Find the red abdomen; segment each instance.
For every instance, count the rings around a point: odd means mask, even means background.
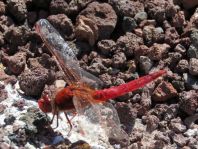
[[[71,90],[67,87],[62,89],[56,94],[55,101],[56,106],[60,109],[59,110],[63,111],[66,110],[71,110],[75,108],[73,102],[73,94]]]

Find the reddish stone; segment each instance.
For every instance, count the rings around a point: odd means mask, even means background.
[[[115,27],[117,22],[117,16],[113,8],[109,4],[105,3],[92,2],[82,11],[81,11],[80,15],[82,15],[89,19],[90,19],[97,25],[98,29],[99,40],[100,39],[102,39],[109,38]]]
[[[160,83],[154,91],[152,95],[152,99],[155,101],[161,101],[159,102],[165,101],[176,96],[177,96],[177,92],[175,88],[173,87],[171,83],[163,81],[164,82]]]
[[[158,60],[158,61],[162,59],[162,58],[167,56],[168,52],[168,51],[170,48],[171,47],[167,44],[159,44],[155,43],[150,49],[148,53],[148,57],[152,60]]]
[[[59,32],[65,39],[70,39],[74,37],[74,27],[71,20],[64,14],[58,14],[56,15],[51,15],[47,18],[49,21]]]
[[[2,61],[5,66],[7,67],[10,72],[16,75],[18,75],[24,70],[26,63],[26,53],[22,52],[17,52],[19,53],[14,54],[16,55],[10,56],[3,55]]]

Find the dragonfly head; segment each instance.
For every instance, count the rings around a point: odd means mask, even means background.
[[[38,101],[38,105],[41,110],[45,113],[47,113],[52,112],[52,108],[51,103],[49,99],[48,95],[43,95]]]

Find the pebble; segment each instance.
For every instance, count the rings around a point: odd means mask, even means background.
[[[139,66],[141,67],[139,67],[141,71],[142,71],[146,74],[148,74],[151,69],[152,68],[154,63],[153,62],[149,57],[145,56],[140,56],[139,62]]]
[[[179,99],[180,109],[189,115],[194,115],[194,114],[196,111],[198,107],[198,101],[197,97],[198,98],[197,94],[195,90],[192,90],[188,91],[183,91],[183,92],[179,94]]]
[[[134,18],[124,16],[126,17],[123,18],[122,27],[123,31],[126,32],[130,32],[134,30],[137,26],[137,24]]]
[[[148,16],[146,12],[140,12],[136,14],[134,18],[137,22],[138,23],[139,23],[144,20],[147,20]]]
[[[198,48],[196,46],[192,45],[191,44],[187,52],[187,56],[190,58],[198,58]]]
[[[154,91],[152,95],[152,99],[155,101],[165,101],[172,98],[177,96],[177,92],[175,88],[173,87],[171,83],[163,81],[164,82],[160,83]]]
[[[187,60],[183,59],[179,61],[176,67],[177,72],[182,73],[188,72],[189,66],[189,64]]]
[[[193,29],[195,30],[192,30],[192,32],[190,36],[191,42],[191,44],[187,52],[188,57],[191,58],[198,58],[198,30],[197,29]]]
[[[191,75],[198,76],[198,58],[191,58],[189,64],[189,72]]]
[[[193,76],[188,73],[184,73],[183,76],[184,80],[187,85],[187,87],[193,89],[198,90],[198,81],[197,77]]]
[[[188,139],[181,134],[176,134],[173,136],[173,140],[178,146],[182,147],[186,145],[188,140]]]
[[[13,124],[16,118],[12,115],[7,116],[4,120],[5,124],[5,125],[9,125]]]

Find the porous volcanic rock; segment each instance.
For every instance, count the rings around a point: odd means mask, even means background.
[[[117,22],[117,16],[113,8],[109,4],[105,3],[92,2],[82,11],[81,11],[80,15],[82,15],[94,21],[98,28],[99,39],[102,39],[109,38],[115,27]]]
[[[177,92],[174,87],[173,87],[171,83],[163,81],[164,82],[160,83],[154,91],[152,95],[152,99],[155,101],[165,101],[176,96],[177,96]]]
[[[20,52],[16,53],[16,54],[12,56],[8,56],[4,55],[2,58],[2,60],[3,64],[7,67],[8,71],[9,71],[13,74],[17,75],[21,74],[21,72],[25,69],[26,61],[26,53],[24,52]]]
[[[183,92],[179,94],[180,105],[180,109],[189,115],[193,115],[196,111],[196,110],[198,107],[198,92],[195,91],[195,90],[192,90],[188,91],[183,91]]]
[[[47,18],[49,21],[59,32],[65,39],[70,39],[74,37],[74,28],[71,20],[64,14],[58,14],[56,15],[51,15]]]
[[[21,90],[24,91],[25,94],[31,96],[39,96],[44,88],[44,87],[47,82],[49,78],[48,77],[48,73],[47,69],[40,67],[36,68],[31,70],[32,71],[28,70],[24,71],[19,77],[19,85]]]

